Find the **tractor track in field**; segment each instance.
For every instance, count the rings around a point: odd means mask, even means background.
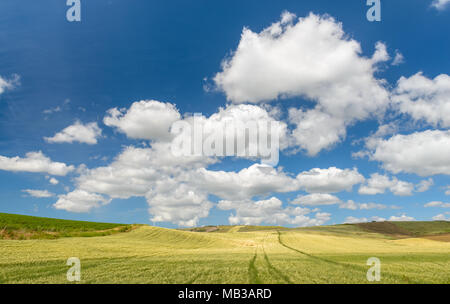
[[[281,271],[276,268],[271,264],[269,259],[266,253],[264,251],[264,259],[266,263],[267,267],[269,271],[272,275],[273,276],[277,277],[284,281],[285,283],[290,284],[294,284],[287,275],[284,275]]]
[[[343,263],[338,262],[320,257],[311,254],[300,250],[289,246],[282,241],[281,238],[281,232],[277,230],[278,236],[278,240],[280,244],[286,248],[313,259],[331,264],[343,267],[349,269],[349,268],[354,270],[366,272],[367,270],[369,270],[362,266]],[[385,272],[384,275],[388,275],[392,277],[396,278],[402,281],[406,281],[406,283],[411,283],[416,284],[418,283],[403,275],[398,275],[390,273]]]
[[[268,269],[269,272],[272,276],[277,277],[283,281],[288,284],[294,284],[288,276],[284,274],[279,270],[275,267],[274,267],[270,261],[268,256],[265,251],[265,246],[266,240],[269,235],[270,234],[267,234],[263,241],[263,245],[262,247],[264,256],[264,260]]]
[[[249,283],[252,284],[262,284],[262,282],[258,276],[258,271],[255,265],[255,263],[257,256],[257,249],[252,259],[250,260],[249,265],[248,271],[249,279]]]
[[[249,272],[249,282],[252,284],[261,284],[263,283],[259,275],[258,268],[254,265],[258,257],[258,249],[262,249],[262,252],[264,256],[264,261],[268,271],[272,277],[278,280],[288,284],[294,284],[288,276],[282,273],[282,272],[272,265],[267,254],[266,253],[264,248],[265,238],[263,244],[260,248],[256,248],[254,256],[251,259],[249,263],[248,274]]]

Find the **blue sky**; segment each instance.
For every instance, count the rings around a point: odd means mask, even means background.
[[[425,220],[450,218],[449,195],[445,194],[450,183],[450,157],[444,153],[450,149],[449,123],[447,116],[450,100],[449,59],[450,4],[434,7],[431,0],[405,1],[382,1],[381,22],[367,22],[365,1],[346,1],[345,6],[335,1],[149,1],[81,0],[81,22],[67,22],[65,2],[52,0],[24,3],[2,0],[0,8],[0,157],[0,212],[96,221],[149,223],[169,227],[228,223],[298,225],[325,224],[370,220],[374,217]],[[256,159],[222,158],[210,166],[202,162],[161,175],[159,186],[151,176],[140,180],[151,194],[141,189],[130,195],[118,195],[114,189],[114,183],[123,184],[121,172],[114,172],[116,180],[101,189],[97,181],[105,177],[91,173],[95,168],[125,166],[113,161],[129,147],[141,148],[134,153],[149,153],[157,139],[133,135],[126,123],[133,119],[131,111],[132,103],[141,101],[150,108],[174,106],[181,118],[200,112],[206,119],[220,110],[248,106],[285,124],[289,147],[282,151],[279,164],[270,175],[259,180],[252,174],[232,175],[258,164]],[[61,140],[45,140],[77,123],[94,138],[95,143]],[[216,183],[237,181],[235,187],[226,188],[229,193],[221,196],[220,185],[209,183],[208,173],[222,172]],[[313,144],[328,127],[330,132],[339,130],[337,137],[313,151]],[[342,106],[349,100],[354,103],[362,95],[363,113],[351,114]],[[342,22],[343,37],[316,35],[323,25],[337,29]],[[257,38],[238,53],[244,26]],[[281,34],[264,38],[262,31],[278,21],[283,30]],[[107,124],[104,119],[111,108],[125,109],[117,121]],[[326,93],[347,84],[351,93],[329,99]],[[321,185],[306,186],[302,177],[320,168],[317,180],[310,181]],[[323,69],[316,69],[322,57],[307,58],[301,54],[332,56]],[[67,170],[54,170],[42,165],[43,156],[52,164],[65,163]],[[30,165],[28,152],[38,152],[39,170]],[[318,79],[298,76],[296,67],[309,75],[316,73]],[[279,18],[285,12],[297,15],[284,23]],[[309,117],[315,126],[305,131],[302,124]],[[361,53],[349,49],[350,41],[360,44]],[[160,165],[157,161],[142,165],[149,171]],[[343,46],[343,56],[338,55],[333,43]],[[382,43],[379,54],[381,59],[375,59],[377,41]],[[328,115],[325,121],[314,120],[313,115]],[[315,42],[325,46],[323,51],[314,50]],[[285,34],[298,27],[299,31],[290,38]],[[159,115],[150,113],[148,119],[155,121]],[[376,133],[380,126],[385,126],[389,131]],[[396,54],[401,54],[404,59],[394,63]],[[223,60],[228,60],[228,71],[221,66]],[[187,175],[187,180],[180,181],[179,172]],[[256,90],[248,86],[254,81],[260,89]],[[289,118],[290,109],[302,110],[293,115]],[[272,77],[254,77],[258,72]],[[173,184],[164,182],[165,178],[172,178]],[[143,132],[156,126],[143,126]],[[133,184],[133,176],[124,179]],[[86,127],[94,122],[97,129]],[[261,53],[254,53],[258,43]],[[278,54],[292,54],[282,59]],[[294,67],[278,70],[283,65]],[[340,127],[331,127],[332,120]],[[314,22],[311,12],[319,19]],[[214,77],[221,74],[221,82]],[[253,186],[241,190],[248,183]],[[133,154],[130,161],[139,157]]]

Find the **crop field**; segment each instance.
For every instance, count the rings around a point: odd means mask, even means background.
[[[448,237],[449,222],[398,223],[399,230],[392,229],[391,223],[379,223],[382,227],[354,225],[342,225],[291,229],[279,227],[233,226],[206,227],[188,230],[176,230],[141,225],[109,235],[85,237],[81,236],[63,237],[52,239],[29,239],[25,240],[9,239],[0,240],[0,283],[68,283],[66,273],[69,268],[66,264],[68,257],[78,257],[81,262],[81,283],[272,283],[276,284],[303,283],[369,283],[365,276],[369,268],[366,262],[369,257],[377,257],[381,262],[381,281],[372,283],[450,283],[450,243]],[[90,231],[118,228],[99,226]],[[80,228],[75,222],[72,227]]]

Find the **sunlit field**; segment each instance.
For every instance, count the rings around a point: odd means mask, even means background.
[[[396,236],[370,232],[357,225],[342,225],[325,227],[290,229],[279,227],[224,226],[211,229],[197,229],[211,232],[174,230],[140,225],[127,232],[121,232],[103,236],[79,237],[61,237],[54,239],[0,240],[0,283],[68,283],[66,273],[69,268],[66,264],[68,257],[78,257],[81,262],[81,283],[273,283],[277,284],[294,283],[368,283],[366,275],[369,266],[365,263],[369,257],[378,257],[381,262],[381,280],[373,283],[450,283],[450,242],[419,237]],[[445,232],[448,227],[443,222],[440,227],[433,227],[438,232]],[[447,234],[440,234],[441,238]]]

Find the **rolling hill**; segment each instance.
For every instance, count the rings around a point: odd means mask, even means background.
[[[69,268],[66,264],[68,257],[78,257],[81,262],[81,283],[273,283],[278,284],[301,283],[369,283],[366,278],[368,257],[377,257],[381,262],[381,281],[376,283],[450,283],[450,242],[439,239],[448,235],[449,222],[408,222],[357,224],[298,228],[244,226],[213,226],[184,230],[169,229],[140,225],[136,226],[44,219],[16,216],[17,221],[10,215],[0,214],[1,224],[9,223],[9,231],[17,235],[25,231],[35,235],[34,239],[22,240],[0,239],[0,283],[68,283],[66,273]],[[83,233],[101,233],[112,229],[116,232],[107,235],[86,237]],[[52,232],[62,233],[57,237],[49,240],[45,234]],[[43,231],[44,237],[39,239]]]
[[[124,232],[132,229],[132,225],[92,222],[67,220],[29,216],[23,215],[0,213],[0,239],[18,239],[22,240],[27,239],[53,239],[61,237],[65,237],[82,236],[86,237],[91,236],[101,236],[108,235],[119,232]]]

